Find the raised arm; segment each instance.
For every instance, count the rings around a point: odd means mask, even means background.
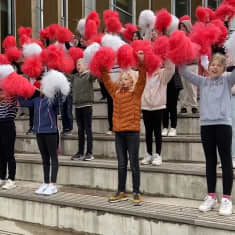
[[[112,97],[113,97],[115,93],[118,89],[118,85],[112,81],[108,71],[106,70],[105,69],[102,73],[103,82],[105,86],[105,87],[110,95]]]
[[[230,84],[231,88],[235,83],[235,70],[232,71],[232,72],[226,75],[225,74],[225,79],[227,79]]]
[[[198,87],[200,87],[204,81],[206,81],[207,78],[204,77],[191,72],[186,68],[186,65],[183,65],[178,67],[178,70],[182,78],[186,79],[188,81]]]
[[[162,69],[160,69],[160,73],[159,76],[161,80],[164,84],[167,84],[173,76],[175,72],[175,66],[170,60],[166,60],[164,66],[166,66]]]

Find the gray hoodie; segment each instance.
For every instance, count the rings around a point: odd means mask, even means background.
[[[205,77],[192,73],[186,69],[186,66],[182,66],[179,71],[183,78],[187,80],[195,85],[200,88],[200,126],[211,125],[232,125],[231,102],[231,89],[235,82],[235,69],[232,73],[216,78],[209,78]]]

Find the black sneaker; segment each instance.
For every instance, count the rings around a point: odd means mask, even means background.
[[[26,133],[28,135],[33,134],[33,131],[31,127]]]
[[[85,161],[89,161],[94,159],[94,157],[91,153],[87,153],[84,158],[83,160]]]
[[[72,134],[72,130],[63,130],[61,134],[64,135],[71,135]]]
[[[187,109],[185,108],[181,108],[180,114],[181,113],[187,113]]]
[[[77,153],[71,157],[71,160],[76,160],[74,161],[79,160],[83,160],[84,156],[82,155],[83,154]]]
[[[194,114],[198,113],[198,109],[194,107],[192,109],[192,113]]]
[[[134,193],[133,195],[133,199],[134,205],[138,206],[141,205],[142,200],[140,194],[138,193]]]

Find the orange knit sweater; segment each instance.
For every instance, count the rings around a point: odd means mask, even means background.
[[[104,84],[106,88],[111,96],[113,100],[113,131],[117,132],[122,131],[140,131],[140,122],[141,114],[140,116],[141,102],[141,97],[145,86],[146,80],[146,72],[144,68],[140,66],[139,69],[139,77],[137,82],[133,91],[124,90],[120,90],[118,85],[113,82],[112,81],[108,72],[103,72],[103,78]]]

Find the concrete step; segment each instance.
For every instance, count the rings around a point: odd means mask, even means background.
[[[160,166],[153,166],[149,165],[145,166],[141,166],[141,185],[140,190],[144,195],[148,195],[179,198],[184,199],[203,200],[207,192],[205,172],[205,164],[179,163],[169,163],[165,162]],[[71,161],[69,156],[59,156],[60,167],[58,177],[58,184],[64,186],[68,185],[78,187],[93,189],[117,191],[117,161],[113,160],[96,159],[92,161]],[[24,154],[16,154],[17,166],[17,180],[29,180],[35,182],[42,182],[43,175],[40,155]],[[221,197],[222,193],[222,176],[221,169],[218,168],[218,179],[217,188],[218,196]],[[130,168],[128,170],[127,187],[127,191],[132,192],[132,181]],[[232,196],[235,204],[235,190]]]
[[[78,190],[67,191],[62,188],[57,194],[47,197],[34,194],[35,185],[23,182],[23,187],[20,185],[14,189],[6,191],[0,190],[0,217],[13,220],[26,222],[36,225],[42,225],[47,227],[70,231],[83,234],[116,235],[134,235],[138,234],[141,235],[145,234],[152,235],[160,234],[169,235],[193,235],[230,235],[234,234],[235,228],[235,215],[227,217],[219,216],[217,211],[205,213],[200,213],[195,205],[193,207],[188,200],[181,201],[173,199],[145,198],[140,206],[134,206],[131,200],[115,203],[109,203],[106,196],[89,193]]]
[[[172,161],[195,162],[204,162],[204,156],[202,148],[201,141],[199,136],[179,136],[174,137],[164,137],[162,147],[162,154],[163,161]],[[114,140],[114,136],[108,136],[100,134],[93,134],[93,154],[98,157],[107,158],[115,158],[116,156]],[[15,149],[16,153],[39,153],[35,135],[17,135],[16,140]],[[63,155],[74,155],[77,151],[78,143],[78,139],[77,135],[70,135],[66,136],[62,136],[60,143],[60,153]],[[144,157],[145,153],[145,139],[142,135],[140,143],[140,157]],[[153,146],[153,150],[155,151],[155,146]]]
[[[197,115],[179,115],[178,120],[177,133],[181,135],[199,135],[200,131],[199,124],[199,119]],[[94,114],[92,125],[94,134],[95,133],[104,133],[109,129],[107,116],[104,115],[100,116],[95,116]],[[15,124],[16,122],[16,127],[17,133],[26,133],[29,128],[29,122],[28,117],[23,117],[25,118],[17,118]],[[145,130],[143,122],[143,119],[141,119],[141,134],[143,135],[145,134]],[[73,124],[74,130],[73,128],[73,133],[77,133],[77,126],[75,118]],[[62,127],[61,120],[58,126]]]

